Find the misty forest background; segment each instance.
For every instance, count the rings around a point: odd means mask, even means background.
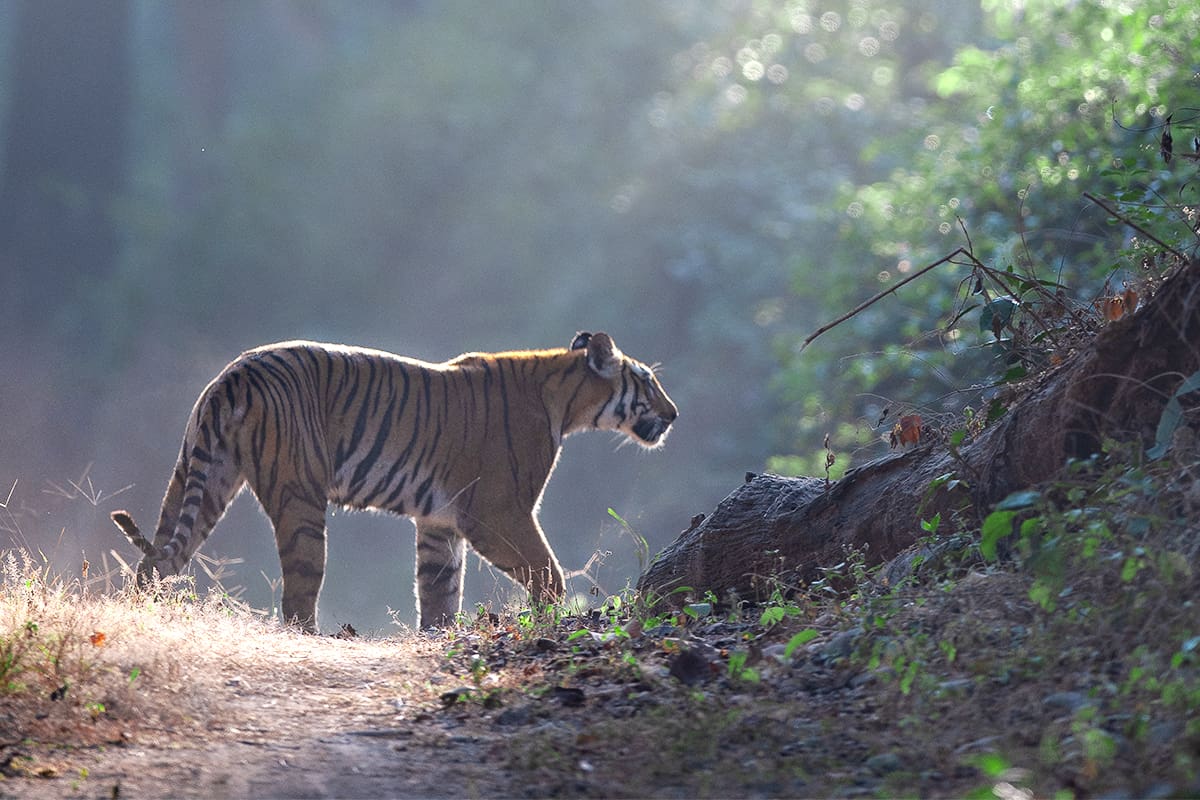
[[[467,351],[567,345],[576,330],[608,330],[629,354],[657,363],[682,415],[664,451],[646,454],[598,434],[571,439],[545,498],[541,519],[567,570],[582,568],[596,550],[612,554],[594,574],[603,592],[619,592],[640,572],[637,544],[606,511],[612,507],[657,551],[753,470],[824,475],[826,433],[837,457],[831,474],[886,452],[891,421],[904,410],[934,418],[984,406],[1007,367],[971,313],[964,271],[943,267],[799,351],[810,331],[961,244],[994,267],[1028,269],[1063,283],[1082,306],[1136,269],[1135,242],[1081,193],[1117,198],[1152,217],[1162,196],[1192,203],[1190,175],[1158,158],[1159,125],[1174,112],[1177,142],[1192,147],[1200,13],[1190,0],[981,0],[665,0],[318,2],[0,0],[0,547],[26,547],[63,572],[103,564],[109,549],[134,557],[107,518],[121,506],[151,530],[189,409],[204,384],[243,349],[276,340],[306,338],[366,345],[437,361]],[[323,624],[386,630],[388,606],[412,623],[412,525],[402,519],[339,512],[330,514],[330,565],[321,607]],[[222,582],[267,608],[278,568],[268,521],[243,496],[201,552],[245,560]],[[504,580],[471,568],[469,597],[487,599]]]

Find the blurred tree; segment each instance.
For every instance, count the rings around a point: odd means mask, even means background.
[[[98,3],[87,0],[26,0],[19,5],[11,51],[11,82],[0,178],[0,339],[8,374],[19,372],[26,378],[27,400],[11,398],[10,419],[19,423],[0,430],[0,452],[30,452],[34,443],[13,444],[29,431],[26,404],[33,419],[45,419],[47,405],[59,421],[47,427],[37,446],[64,454],[75,435],[62,424],[61,417],[80,419],[84,426],[92,404],[70,402],[79,395],[92,399],[99,370],[93,367],[103,347],[102,320],[109,311],[93,301],[116,270],[121,237],[114,211],[125,177],[131,89],[130,6],[126,0]]]
[[[1112,123],[1114,109],[1130,128],[1152,127],[1168,106],[1194,105],[1195,82],[1189,46],[1197,32],[1196,9],[1166,0],[1140,4],[983,1],[979,6],[856,0],[813,2],[727,3],[719,30],[679,57],[679,90],[662,98],[659,123],[680,146],[672,151],[701,156],[671,173],[723,192],[725,214],[718,218],[686,210],[705,241],[744,239],[746,258],[732,258],[731,265],[755,264],[759,271],[735,279],[752,282],[789,277],[789,290],[758,304],[756,317],[777,344],[782,365],[772,381],[787,410],[784,424],[804,455],[773,461],[776,470],[821,474],[822,437],[829,432],[842,469],[855,457],[879,452],[891,421],[876,427],[885,410],[957,411],[973,397],[959,392],[974,383],[982,387],[1004,369],[970,332],[974,317],[946,330],[964,274],[948,267],[846,323],[800,355],[797,343],[820,324],[966,241],[956,220],[962,219],[978,256],[1095,291],[1117,264],[1124,234],[1084,207],[1082,191],[1130,195],[1130,180],[1139,169],[1137,200],[1150,199],[1159,182],[1156,131],[1128,131]],[[704,271],[713,260],[695,256],[685,263]]]
[[[976,255],[1001,270],[1009,267],[1063,284],[1070,299],[1086,303],[1110,278],[1118,287],[1133,263],[1122,255],[1129,232],[1082,198],[1084,191],[1132,200],[1157,216],[1168,215],[1163,196],[1187,201],[1180,191],[1194,175],[1193,169],[1170,171],[1158,158],[1159,125],[1169,109],[1196,105],[1198,85],[1192,44],[1200,33],[1200,9],[1166,0],[1135,4],[984,0],[984,37],[957,50],[950,65],[923,73],[920,113],[862,134],[862,159],[872,176],[840,181],[835,200],[824,207],[822,219],[839,236],[821,261],[802,255],[796,259],[797,276],[809,277],[829,262],[861,265],[839,311],[959,246],[970,244]],[[948,324],[966,299],[965,272],[947,266],[853,320],[800,356],[787,339],[779,384],[797,415],[797,435],[813,453],[825,432],[833,431],[840,450],[874,442],[879,453],[881,432],[870,428],[886,406],[895,414],[907,408],[955,412],[984,395],[1009,365],[981,333],[976,314]],[[841,398],[836,413],[822,406],[821,396]],[[1191,236],[1186,223],[1170,234]],[[794,463],[810,468],[812,457]]]
[[[0,186],[0,250],[7,262],[3,275],[6,320],[19,329],[32,324],[46,326],[46,310],[57,306],[60,293],[80,291],[113,274],[119,242],[113,216],[113,203],[123,183],[130,94],[129,5],[121,0],[103,4],[79,0],[26,0],[20,4],[11,73],[13,80]]]
[[[791,366],[788,343],[872,291],[875,277],[868,240],[843,226],[839,187],[865,182],[900,165],[911,128],[919,125],[934,91],[927,80],[949,63],[957,43],[977,38],[980,10],[970,4],[860,0],[770,3],[745,1],[691,6],[677,18],[694,36],[691,46],[674,54],[670,86],[654,96],[642,130],[644,146],[626,191],[631,221],[641,233],[630,241],[637,247],[651,241],[654,255],[683,290],[678,312],[689,321],[693,341],[721,349],[741,379],[733,392],[703,395],[713,418],[740,422],[726,428],[730,453],[776,452],[789,447],[796,417],[818,416],[823,427],[844,416],[854,420],[852,391],[858,389],[835,356],[808,353],[806,364],[780,375],[780,356]],[[814,458],[799,464],[775,464],[777,469],[818,471]],[[894,320],[876,320],[879,336],[895,336]],[[779,399],[787,401],[790,420],[779,416]]]

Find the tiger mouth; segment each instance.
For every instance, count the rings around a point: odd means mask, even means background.
[[[668,430],[670,423],[664,419],[655,417],[657,418],[641,418],[633,425],[633,431],[636,436],[643,441],[649,444],[654,444],[658,443]]]

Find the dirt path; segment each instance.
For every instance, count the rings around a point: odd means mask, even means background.
[[[274,659],[214,660],[208,687],[194,688],[206,696],[188,698],[200,711],[186,725],[169,729],[132,723],[120,742],[59,750],[38,748],[32,771],[46,776],[0,780],[0,797],[27,798],[96,797],[149,798],[206,798],[461,797],[508,794],[500,776],[487,769],[488,750],[501,744],[499,736],[455,735],[453,718],[435,719],[428,711],[450,678],[438,670],[444,662],[444,643],[419,636],[382,640],[338,640],[279,633],[270,644],[276,651]]]

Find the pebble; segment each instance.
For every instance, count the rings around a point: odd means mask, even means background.
[[[903,766],[902,761],[899,756],[891,752],[884,752],[872,756],[865,761],[865,766],[874,773],[878,775],[883,775],[900,770]]]
[[[787,655],[787,648],[786,644],[780,643],[776,643],[763,648],[762,655],[766,658],[772,658],[782,663],[786,663],[790,660]]]
[[[847,684],[851,687],[855,689],[875,683],[879,677],[876,672],[862,672],[851,677]]]
[[[959,694],[968,695],[973,694],[975,688],[975,684],[974,680],[967,678],[960,678],[943,681],[938,684],[937,691],[939,695]]]
[[[1093,704],[1082,692],[1066,691],[1052,693],[1043,698],[1043,704],[1048,707],[1064,710],[1073,714],[1079,710]]]
[[[495,722],[496,726],[519,726],[529,724],[532,720],[532,712],[528,706],[520,706],[507,708],[496,717]]]
[[[853,651],[856,642],[863,633],[862,627],[854,627],[833,636],[820,652],[826,660],[835,660],[848,657]]]
[[[1167,720],[1152,724],[1149,728],[1146,735],[1146,744],[1155,749],[1171,747],[1184,730],[1182,722],[1175,720]]]

